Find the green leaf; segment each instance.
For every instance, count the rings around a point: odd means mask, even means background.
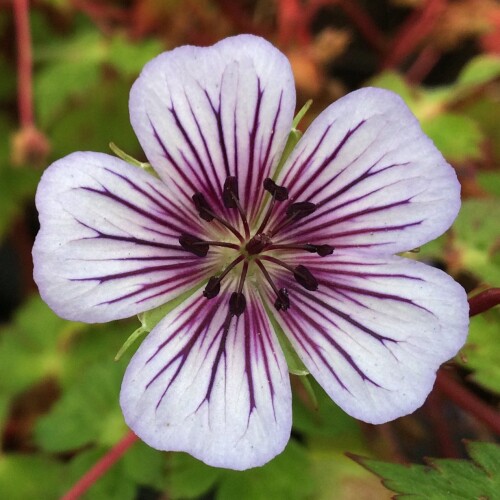
[[[465,85],[469,86],[472,85],[480,85],[488,82],[500,77],[500,57],[493,55],[487,55],[483,54],[475,57],[466,65],[458,77],[456,85],[461,87]]]
[[[169,469],[169,473],[167,477],[167,490],[171,499],[192,499],[200,497],[204,494],[214,489],[215,485],[224,474],[224,470],[208,466],[202,462],[185,453],[171,453],[168,459]]]
[[[499,342],[500,309],[496,308],[471,318],[468,340],[466,345],[462,350],[464,359],[457,360],[466,368],[472,371],[472,380],[486,389],[494,392],[500,395],[500,340]]]
[[[126,144],[128,150],[133,156],[135,152],[141,152],[140,147],[130,124],[129,114],[127,105],[130,88],[130,84],[120,79],[109,76],[100,80],[94,87],[87,89],[87,93],[77,100],[66,104],[63,111],[47,132],[51,135],[53,150],[53,157],[57,158],[75,151],[87,150],[96,151],[107,151],[111,140],[119,144]]]
[[[362,441],[362,435],[357,421],[348,415],[338,407],[318,384],[313,381],[312,385],[317,398],[317,406],[313,407],[302,399],[298,397],[294,397],[293,404],[293,419],[294,429],[308,438],[314,437],[321,438],[335,438],[337,445],[341,448],[348,448],[359,447]]]
[[[85,327],[81,324],[69,322],[56,316],[37,295],[28,300],[22,308],[17,312],[11,325],[2,329],[0,340],[0,392],[12,396],[26,389],[43,378],[50,377],[58,377],[64,369],[64,355],[63,350],[64,340],[68,338],[76,331]]]
[[[436,146],[448,160],[460,162],[469,159],[475,159],[481,157],[481,144],[484,139],[484,135],[475,121],[467,116],[449,113],[444,113],[421,121],[422,129],[434,142]]]
[[[500,490],[500,447],[496,443],[467,443],[467,448],[472,460],[432,459],[427,460],[428,466],[413,464],[409,466],[384,462],[361,457],[352,457],[364,467],[381,477],[385,486],[394,492],[399,493],[398,498],[406,498],[432,500],[457,499],[496,499]]]
[[[118,398],[124,367],[111,361],[90,366],[75,383],[67,388],[62,397],[52,408],[49,414],[38,420],[35,429],[35,441],[43,450],[51,452],[59,452],[72,450],[93,443],[105,445],[111,445],[118,441],[125,433],[127,429],[118,402]]]
[[[89,88],[93,87],[98,83],[100,75],[100,67],[95,61],[89,60],[75,62],[64,62],[50,65],[36,73],[34,92],[35,94],[35,102],[37,106],[37,116],[42,127],[48,127],[61,113],[70,98],[80,98],[88,93]]]
[[[109,48],[109,54],[107,61],[117,69],[123,77],[135,76],[139,74],[145,64],[163,51],[162,45],[157,39],[153,39],[131,42],[121,35],[117,35],[112,38]]]
[[[488,172],[479,172],[477,176],[478,182],[483,189],[493,195],[500,198],[500,172],[486,171]]]
[[[461,268],[473,273],[486,282],[496,286],[500,285],[500,238],[498,230],[498,222],[500,218],[500,200],[494,199],[485,199],[483,200],[468,200],[463,203],[461,210],[453,226],[454,237],[454,246]]]
[[[123,458],[123,471],[125,476],[131,479],[137,484],[144,486],[148,486],[163,491],[166,485],[167,468],[166,453],[153,449],[141,441],[137,441],[127,452]]]
[[[59,498],[61,494],[61,484],[63,477],[63,467],[59,464],[48,457],[40,455],[30,455],[11,454],[7,455],[0,455],[0,486],[1,498],[11,500],[44,499],[50,500]]]
[[[410,87],[401,75],[395,72],[387,71],[378,75],[373,79],[369,81],[369,85],[389,90],[398,94],[412,110],[415,108],[417,99],[419,95],[418,92]]]
[[[167,489],[171,498],[175,499],[186,498],[196,498],[215,489],[215,500],[265,500],[269,499],[278,500],[297,500],[309,498],[314,488],[309,466],[308,458],[304,448],[292,440],[283,452],[267,464],[261,467],[243,471],[232,471],[210,467],[186,454],[176,453],[170,456],[170,470]]]
[[[3,169],[0,164],[0,240],[4,237],[14,220],[22,211],[24,207],[24,203],[34,196],[40,177],[40,172],[34,170],[21,168],[17,169],[5,166]]]
[[[33,197],[40,178],[40,172],[27,168],[12,168],[10,165],[10,150],[8,137],[12,134],[13,124],[8,121],[5,116],[0,116],[0,135],[3,139],[0,143],[0,242],[6,234],[17,215],[21,213],[25,202]]]

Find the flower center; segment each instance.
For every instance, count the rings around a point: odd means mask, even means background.
[[[208,300],[216,297],[220,292],[222,280],[242,262],[242,267],[236,290],[230,296],[228,317],[239,316],[245,311],[246,303],[243,288],[248,272],[249,266],[255,264],[276,295],[274,305],[277,310],[285,311],[291,306],[287,288],[278,288],[266,267],[266,263],[275,264],[291,272],[296,282],[309,291],[317,290],[318,282],[309,269],[304,265],[292,266],[272,255],[267,254],[271,251],[305,251],[323,256],[330,255],[334,249],[329,244],[274,244],[273,240],[279,232],[315,212],[317,207],[314,203],[306,201],[291,203],[287,206],[284,218],[271,228],[267,227],[276,204],[288,200],[288,191],[286,187],[277,185],[272,179],[268,178],[263,182],[263,188],[270,193],[272,197],[261,224],[252,237],[246,214],[239,201],[237,178],[230,175],[225,181],[222,194],[222,200],[225,207],[238,210],[243,224],[244,235],[224,218],[216,214],[201,192],[194,193],[192,199],[201,219],[210,223],[214,221],[224,227],[236,237],[239,243],[230,243],[223,241],[208,241],[193,235],[184,233],[179,236],[179,244],[186,251],[200,257],[206,257],[210,247],[225,247],[235,251],[235,256],[221,272],[209,278],[203,294]]]

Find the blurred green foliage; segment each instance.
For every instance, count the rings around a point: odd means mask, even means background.
[[[0,427],[4,432],[0,456],[0,497],[10,500],[57,499],[127,433],[118,402],[121,379],[136,343],[115,363],[114,356],[139,323],[134,320],[105,325],[85,325],[61,320],[36,296],[24,290],[22,303],[0,330]],[[433,460],[432,467],[405,467],[379,460],[395,459],[398,443],[386,426],[374,438],[372,427],[362,426],[339,409],[307,375],[302,385],[294,375],[294,434],[284,453],[262,468],[241,472],[213,469],[183,453],[162,453],[139,442],[82,497],[88,500],[151,498],[151,492],[164,492],[169,499],[204,498],[252,500],[277,499],[359,500],[391,498],[376,477],[345,456],[344,451],[377,457],[361,462],[383,478],[388,489],[417,498],[447,498],[456,491],[459,498],[494,497],[498,489],[499,447],[486,443],[468,444],[472,461]],[[210,43],[221,37],[256,26],[276,42],[273,2],[255,3],[254,12],[236,2],[225,10],[221,1],[77,2],[90,8],[80,10],[67,0],[36,1],[30,18],[34,55],[34,101],[36,125],[46,136],[52,150],[41,166],[76,150],[107,151],[111,140],[135,157],[143,155],[129,123],[127,102],[130,86],[146,62],[167,48],[186,43]],[[477,50],[469,56],[455,79],[434,85],[413,81],[398,68],[373,72],[365,83],[397,91],[420,120],[423,128],[456,169],[462,183],[464,203],[452,230],[411,257],[436,263],[458,278],[466,276],[467,287],[500,285],[500,145],[499,106],[500,57]],[[5,33],[0,58],[0,142],[0,241],[29,256],[30,249],[18,247],[18,222],[29,235],[35,191],[43,169],[28,161],[16,166],[12,158],[17,146],[8,140],[17,132],[15,39],[10,10],[0,8],[0,31]],[[472,319],[470,339],[456,363],[498,406],[500,399],[499,309]],[[299,105],[311,98],[322,109],[353,83],[339,81],[327,68],[336,61],[311,57],[322,48],[318,31],[301,53],[284,35],[277,41],[292,58],[298,84]],[[139,317],[144,333],[149,332],[177,300]],[[402,418],[405,436],[422,434],[420,421]],[[321,88],[313,92],[299,82],[317,80]],[[432,33],[429,46],[439,46],[439,33]],[[352,74],[358,71],[357,58],[350,58]],[[332,22],[327,36],[338,35]],[[483,429],[477,435],[486,440],[490,435]],[[351,37],[358,36],[354,28],[347,26]],[[0,283],[8,295],[11,285]],[[364,65],[367,48],[358,61]],[[22,275],[22,263],[14,273]],[[241,8],[244,15],[230,14]]]

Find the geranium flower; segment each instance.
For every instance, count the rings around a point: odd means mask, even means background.
[[[460,187],[454,172],[419,127],[418,122],[398,96],[382,89],[369,88],[353,92],[328,107],[311,125],[281,168],[277,167],[291,128],[296,103],[292,73],[286,57],[262,38],[246,35],[227,39],[209,48],[185,46],[163,54],[148,63],[130,92],[131,123],[159,179],[115,157],[86,151],[72,154],[50,165],[42,178],[36,199],[41,225],[34,248],[35,278],[43,298],[57,314],[68,319],[89,322],[107,322],[150,310],[190,290],[191,294],[152,330],[130,362],[122,384],[121,403],[126,422],[137,435],[155,449],[185,451],[213,466],[241,469],[262,465],[283,450],[289,438],[292,420],[289,373],[275,330],[282,330],[312,375],[339,406],[352,416],[370,423],[384,423],[420,408],[433,385],[437,368],[463,345],[469,321],[465,291],[442,271],[393,254],[413,249],[444,233],[460,210]]]

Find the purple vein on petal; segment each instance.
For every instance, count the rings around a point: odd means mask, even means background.
[[[245,188],[245,198],[247,201],[252,199],[253,179],[254,170],[256,170],[254,163],[255,161],[255,147],[257,134],[260,123],[260,117],[262,100],[264,91],[261,87],[261,83],[259,78],[257,78],[257,100],[255,104],[255,108],[252,126],[249,136],[249,154],[246,183]],[[264,165],[257,165],[260,169],[264,168]],[[253,211],[255,207],[251,207]]]
[[[191,189],[191,193],[186,192],[178,182],[176,185],[186,198],[190,199],[191,195],[199,190],[187,174],[185,169],[181,168],[179,164],[174,160],[172,156],[169,152],[148,115],[148,119],[152,130],[153,135],[156,141],[162,150],[164,156],[172,165],[179,176],[186,184]],[[191,167],[190,172],[193,176],[199,183],[201,186],[201,181],[197,172],[192,170]]]
[[[314,176],[320,176],[330,163],[334,161],[348,142],[364,124],[367,120],[362,120],[356,125],[347,131],[343,138],[339,142],[331,154],[325,158],[319,166],[315,169]],[[314,153],[325,139],[326,135],[333,124],[328,126],[317,145],[307,159],[297,170],[292,181],[288,181],[286,185],[294,185],[300,176],[304,175],[305,171],[309,165],[310,161],[314,157]],[[309,185],[308,183],[303,183],[299,189],[293,191],[293,195],[297,198],[299,198]]]
[[[173,290],[197,280],[201,281],[206,275],[208,271],[201,269],[194,271],[191,265],[185,272],[177,274],[175,283],[172,283],[172,279],[167,279],[157,282],[144,284],[138,289],[110,300],[108,300],[98,304],[98,305],[107,304],[113,304],[142,294],[148,291],[152,291],[153,293],[136,300],[136,303],[140,303],[158,296],[164,295]],[[154,291],[154,289],[165,286],[163,285],[170,285],[158,291]]]
[[[335,372],[332,366],[325,359],[318,345],[307,332],[304,323],[307,322],[312,326],[311,330],[318,333],[338,352],[363,380],[369,382],[378,387],[381,386],[367,376],[352,358],[346,350],[340,346],[326,330],[324,325],[330,323],[341,331],[340,327],[334,323],[323,314],[319,308],[312,306],[310,302],[305,302],[300,295],[300,291],[294,295],[294,301],[303,304],[296,315],[303,321],[299,322],[292,314],[286,319],[295,325],[291,330],[297,340],[299,335],[294,332],[300,332],[301,337],[306,340],[328,368],[342,387],[349,392],[347,388]],[[396,342],[395,340],[382,336],[353,320],[347,315],[334,308],[327,307],[328,310],[374,338],[380,342],[387,348],[384,341]],[[312,310],[324,320],[321,324],[314,320],[311,316],[307,314],[307,310]],[[308,293],[301,294],[306,297],[311,301],[325,307],[325,302],[316,299]]]
[[[191,171],[204,173],[205,181],[207,182],[199,184],[201,189],[196,190],[201,190],[212,200],[216,200],[218,197],[218,192],[216,188],[213,184],[206,170],[205,165],[198,152],[198,148],[194,145],[176,111],[173,102],[168,109],[174,120],[177,127],[183,136],[184,140],[195,159],[197,164],[197,167],[192,166],[190,167]],[[206,144],[205,140],[201,133],[198,121],[193,113],[189,99],[186,98],[197,127],[204,143]],[[217,182],[220,181],[216,175]],[[184,159],[187,163],[187,159],[183,156]],[[213,163],[209,155],[209,157],[213,166]],[[201,183],[201,180],[198,176],[198,178]]]
[[[154,186],[148,183],[148,187],[158,195],[161,199],[157,198],[127,177],[109,169],[105,168],[105,170],[121,179],[134,189],[163,210],[165,215],[169,215],[170,219],[174,218],[179,219],[180,212],[183,205],[179,204],[175,204],[170,200]],[[191,222],[192,214],[183,210],[185,218],[183,219],[183,226],[171,225],[175,231],[186,230],[184,224]],[[189,225],[193,230],[197,229],[197,225]],[[164,204],[168,203],[169,207]]]
[[[257,214],[264,197],[261,187],[265,178],[270,173],[269,169],[270,165],[268,165],[274,134],[278,120],[282,110],[283,91],[281,91],[276,111],[274,117],[271,131],[267,135],[268,140],[265,148],[265,152],[260,151],[259,158],[258,178],[256,184],[259,189],[259,195],[252,207],[252,213],[248,214],[251,220],[255,218]],[[251,185],[247,182],[247,186]]]
[[[179,233],[183,232],[183,228],[151,213],[111,192],[107,188],[103,187],[103,190],[85,186],[85,187],[76,188],[96,194],[114,201],[128,208],[132,211],[157,224],[168,228]]]

